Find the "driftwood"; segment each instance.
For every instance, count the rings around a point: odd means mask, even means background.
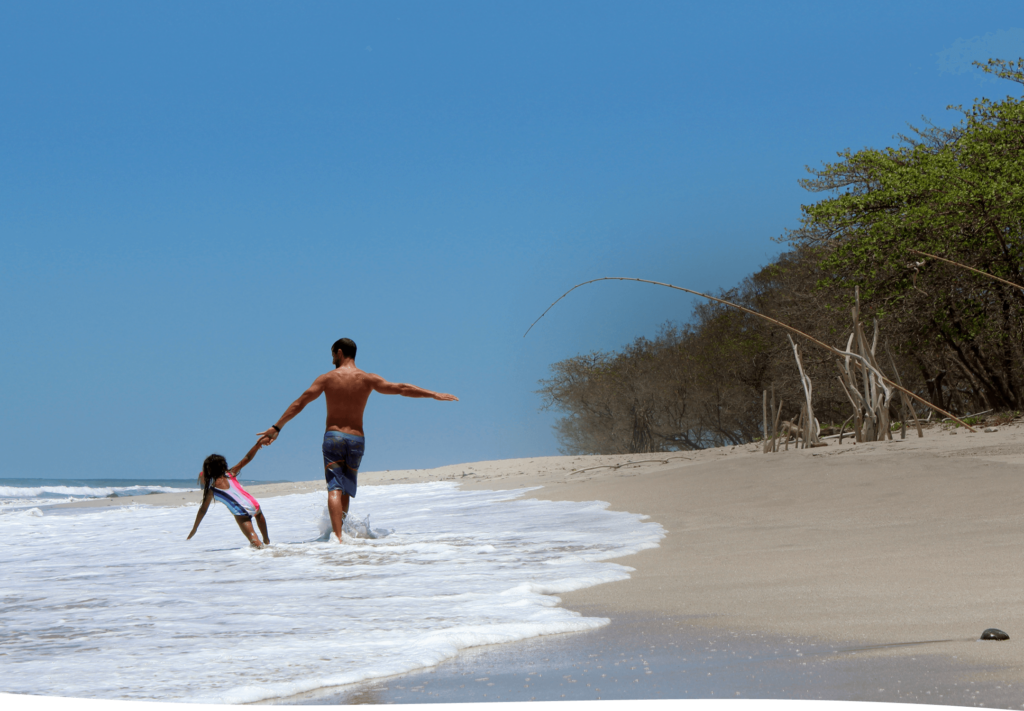
[[[796,426],[793,421],[787,419],[780,422],[779,436],[780,442],[780,448],[787,452],[788,450],[790,440],[795,438],[797,434]]]
[[[768,397],[768,390],[763,390],[763,432],[762,453],[768,453],[771,449],[771,445],[772,443],[769,437]]]
[[[901,437],[905,437],[906,423],[906,413],[909,411],[915,425],[919,438],[923,438],[923,431],[912,402],[906,396],[901,390],[900,392],[901,400],[903,404],[904,416]],[[886,351],[890,361],[896,381],[902,387],[902,382],[891,350],[886,342]]]
[[[806,434],[807,428],[807,405],[805,404],[800,406],[800,415],[797,419],[797,449],[800,450],[807,446],[807,438]]]
[[[774,415],[773,438],[773,452],[778,452],[779,420],[782,410],[783,401],[780,400],[779,406]],[[773,402],[773,408],[774,406],[774,400]]]
[[[855,289],[855,304],[851,311],[853,322],[853,331],[848,341],[844,359],[836,359],[840,373],[839,380],[854,410],[855,428],[855,442],[863,442],[891,439],[889,408],[894,389],[888,386],[875,358],[878,341],[879,329],[877,320],[873,321],[873,335],[870,348],[860,323],[859,302],[859,289]]]
[[[625,281],[633,281],[666,287],[695,295],[730,307],[757,317],[782,328],[791,333],[801,336],[816,345],[838,356],[854,356],[850,352],[845,353],[789,325],[760,313],[717,297],[693,290],[662,282],[633,277],[600,277],[583,282],[574,286],[557,299],[533,322],[524,334],[524,338],[533,327],[559,302],[575,290],[583,286],[600,281],[610,280]],[[971,431],[976,433],[976,430],[944,410],[932,404],[925,399],[880,375],[883,382],[899,390],[928,407],[956,421]]]
[[[846,426],[854,417],[852,414],[846,421],[844,421],[840,428],[839,437],[839,444],[842,444],[844,430]]]
[[[802,423],[802,412],[796,419],[796,421],[790,420],[783,420],[780,424],[779,436],[782,438],[788,452],[788,443],[791,439],[798,443],[800,436],[803,430]],[[780,413],[781,415],[781,406]]]
[[[802,360],[800,348],[793,340],[787,332],[787,336],[792,346],[805,396],[805,402],[804,409],[806,416],[804,420],[805,426],[804,439],[805,447],[817,443],[819,440],[820,428],[813,414],[812,397],[812,384],[810,379],[805,373],[802,367]]]
[[[616,465],[598,465],[579,469],[569,472],[570,475],[603,468],[609,468],[616,470],[624,466],[631,465],[636,465],[650,463],[656,463],[667,464],[670,460],[679,459],[691,460],[690,456],[676,456],[663,459],[653,459],[623,462]]]

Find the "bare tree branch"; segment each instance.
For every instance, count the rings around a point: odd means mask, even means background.
[[[1018,289],[1024,289],[1024,286],[1017,284],[963,264],[935,255],[916,250],[910,249],[909,252],[936,259],[968,270]]]

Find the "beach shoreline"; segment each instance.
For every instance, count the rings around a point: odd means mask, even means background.
[[[684,620],[692,635],[759,635],[826,647],[845,644],[845,665],[853,648],[863,669],[907,669],[898,694],[870,699],[933,701],[925,692],[939,691],[927,669],[944,669],[943,677],[990,691],[959,700],[1006,707],[1024,685],[1024,656],[1019,638],[1024,628],[1024,611],[1018,603],[1024,572],[1016,561],[1024,539],[1024,429],[1011,425],[975,434],[932,426],[921,440],[909,432],[906,440],[860,444],[831,442],[829,447],[762,454],[758,444],[689,452],[642,455],[540,457],[452,465],[429,470],[359,473],[362,486],[451,480],[468,489],[534,489],[523,495],[539,499],[608,502],[612,509],[647,515],[668,531],[660,546],[615,561],[633,568],[629,579],[560,595],[560,605],[587,616],[605,616],[651,630],[669,620]],[[197,495],[154,494],[61,505],[76,507],[132,504],[183,505],[198,503]],[[322,481],[246,486],[258,499],[323,489]],[[978,641],[983,630],[994,626],[1009,633],[1009,641]],[[580,632],[579,652],[600,635]],[[920,659],[933,660],[925,670],[914,671]],[[357,497],[351,512],[360,517]],[[835,683],[821,686],[835,694]]]
[[[510,643],[470,648],[435,666],[399,675],[257,702],[261,705],[324,705],[612,700],[721,699],[828,700],[1020,708],[1020,698],[1015,687],[1000,680],[979,678],[978,669],[952,657],[920,649],[915,654],[898,658],[863,654],[857,648],[802,638],[736,632],[702,626],[699,616],[680,618],[614,613],[609,625],[592,631],[541,636]]]

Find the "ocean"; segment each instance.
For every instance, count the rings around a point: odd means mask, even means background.
[[[6,503],[0,514],[0,692],[96,698],[233,703],[279,698],[310,690],[388,676],[434,665],[469,647],[514,641],[547,634],[594,629],[608,623],[556,606],[559,593],[629,577],[629,567],[607,561],[659,545],[664,529],[639,514],[610,511],[604,502],[554,502],[524,498],[528,491],[462,491],[452,482],[360,487],[342,545],[331,541],[324,491],[261,500],[273,544],[262,551],[248,548],[232,517],[221,505],[212,507],[192,541],[185,541],[198,507],[161,508],[141,505],[84,509],[50,509],[46,501],[125,491],[143,483],[23,480],[18,486],[5,479],[0,495]],[[158,491],[195,488],[169,481],[146,483]]]
[[[46,478],[0,478],[0,513],[18,509],[24,509],[98,498],[112,498],[134,496],[152,493],[172,493],[198,490],[196,479],[135,480],[119,479],[68,479]]]

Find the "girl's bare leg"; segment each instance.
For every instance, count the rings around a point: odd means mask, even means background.
[[[246,538],[250,543],[250,545],[256,548],[260,548],[263,546],[255,532],[250,517],[244,516],[236,516],[235,519],[239,527],[242,531]]]
[[[270,544],[269,536],[266,522],[262,510],[259,510],[255,517],[261,533],[262,535],[264,544]]]

